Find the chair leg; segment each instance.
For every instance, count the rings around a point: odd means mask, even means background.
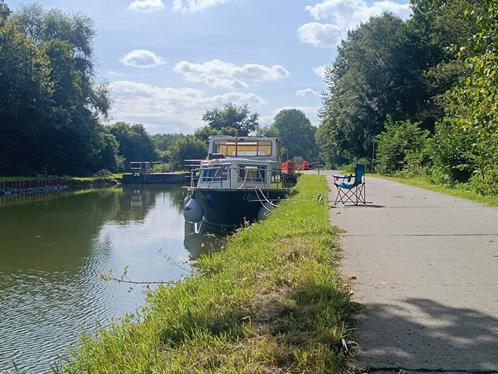
[[[336,186],[337,190],[336,198],[334,202],[334,205],[337,205],[341,200],[341,192],[340,188]]]
[[[360,193],[360,198],[361,198],[360,200],[365,206],[366,202],[366,190],[364,182],[361,186]]]
[[[352,189],[343,189],[337,186],[337,193],[336,198],[333,205],[337,205],[340,201],[344,205],[349,202],[355,205],[359,205],[359,203],[366,204],[366,191],[365,186],[366,185],[362,184]]]

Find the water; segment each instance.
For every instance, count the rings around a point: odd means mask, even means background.
[[[124,267],[128,266],[128,278],[135,281],[172,281],[188,275],[191,271],[189,260],[199,255],[204,238],[194,234],[187,236],[188,251],[184,246],[185,232],[191,229],[185,225],[182,214],[184,192],[178,187],[162,187],[152,186],[139,188],[126,186],[112,189],[53,193],[44,195],[19,197],[12,200],[0,200],[0,373],[13,372],[13,361],[26,373],[46,372],[59,354],[67,354],[72,346],[78,343],[80,333],[93,333],[98,324],[105,325],[129,312],[134,312],[144,303],[146,287],[136,286],[130,292],[130,285],[101,279],[101,275],[111,271],[117,276],[122,275]]]

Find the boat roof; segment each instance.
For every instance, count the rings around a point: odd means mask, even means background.
[[[248,136],[238,136],[240,137],[232,136],[222,136],[218,135],[216,136],[211,136],[210,135],[209,140],[217,140],[236,141],[240,142],[247,141],[278,141],[278,138],[274,137],[268,137]]]
[[[209,159],[203,160],[201,161],[201,165],[216,164],[222,164],[241,163],[262,164],[270,164],[274,163],[272,160],[264,159],[247,158],[235,157],[225,157],[227,158],[223,158],[208,160]]]

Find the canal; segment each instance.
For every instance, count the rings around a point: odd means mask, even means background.
[[[110,272],[119,278],[127,267],[127,277],[134,281],[172,281],[187,276],[192,270],[190,261],[216,244],[206,245],[205,238],[194,234],[185,237],[187,229],[182,214],[184,193],[180,187],[153,186],[141,187],[124,186],[110,189],[64,192],[0,199],[0,373],[12,372],[15,364],[21,372],[46,373],[59,354],[66,355],[77,344],[82,333],[94,333],[98,325],[106,325],[128,313],[134,312],[144,303],[147,287],[103,280],[102,275]]]

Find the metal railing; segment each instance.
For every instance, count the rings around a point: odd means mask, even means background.
[[[283,187],[280,169],[263,169],[255,165],[253,169],[249,164],[242,167],[231,167],[226,164],[220,165],[191,169],[190,180],[190,187],[196,187],[200,179],[203,182],[208,182],[207,188],[215,187],[219,184],[220,188],[226,187],[232,190],[232,177],[234,172],[237,178],[236,189],[253,189],[257,188],[274,189],[279,189]],[[213,176],[206,176],[205,173],[214,170]],[[244,169],[244,176],[240,173]],[[255,173],[246,171],[258,171]],[[269,180],[266,174],[269,172]]]

